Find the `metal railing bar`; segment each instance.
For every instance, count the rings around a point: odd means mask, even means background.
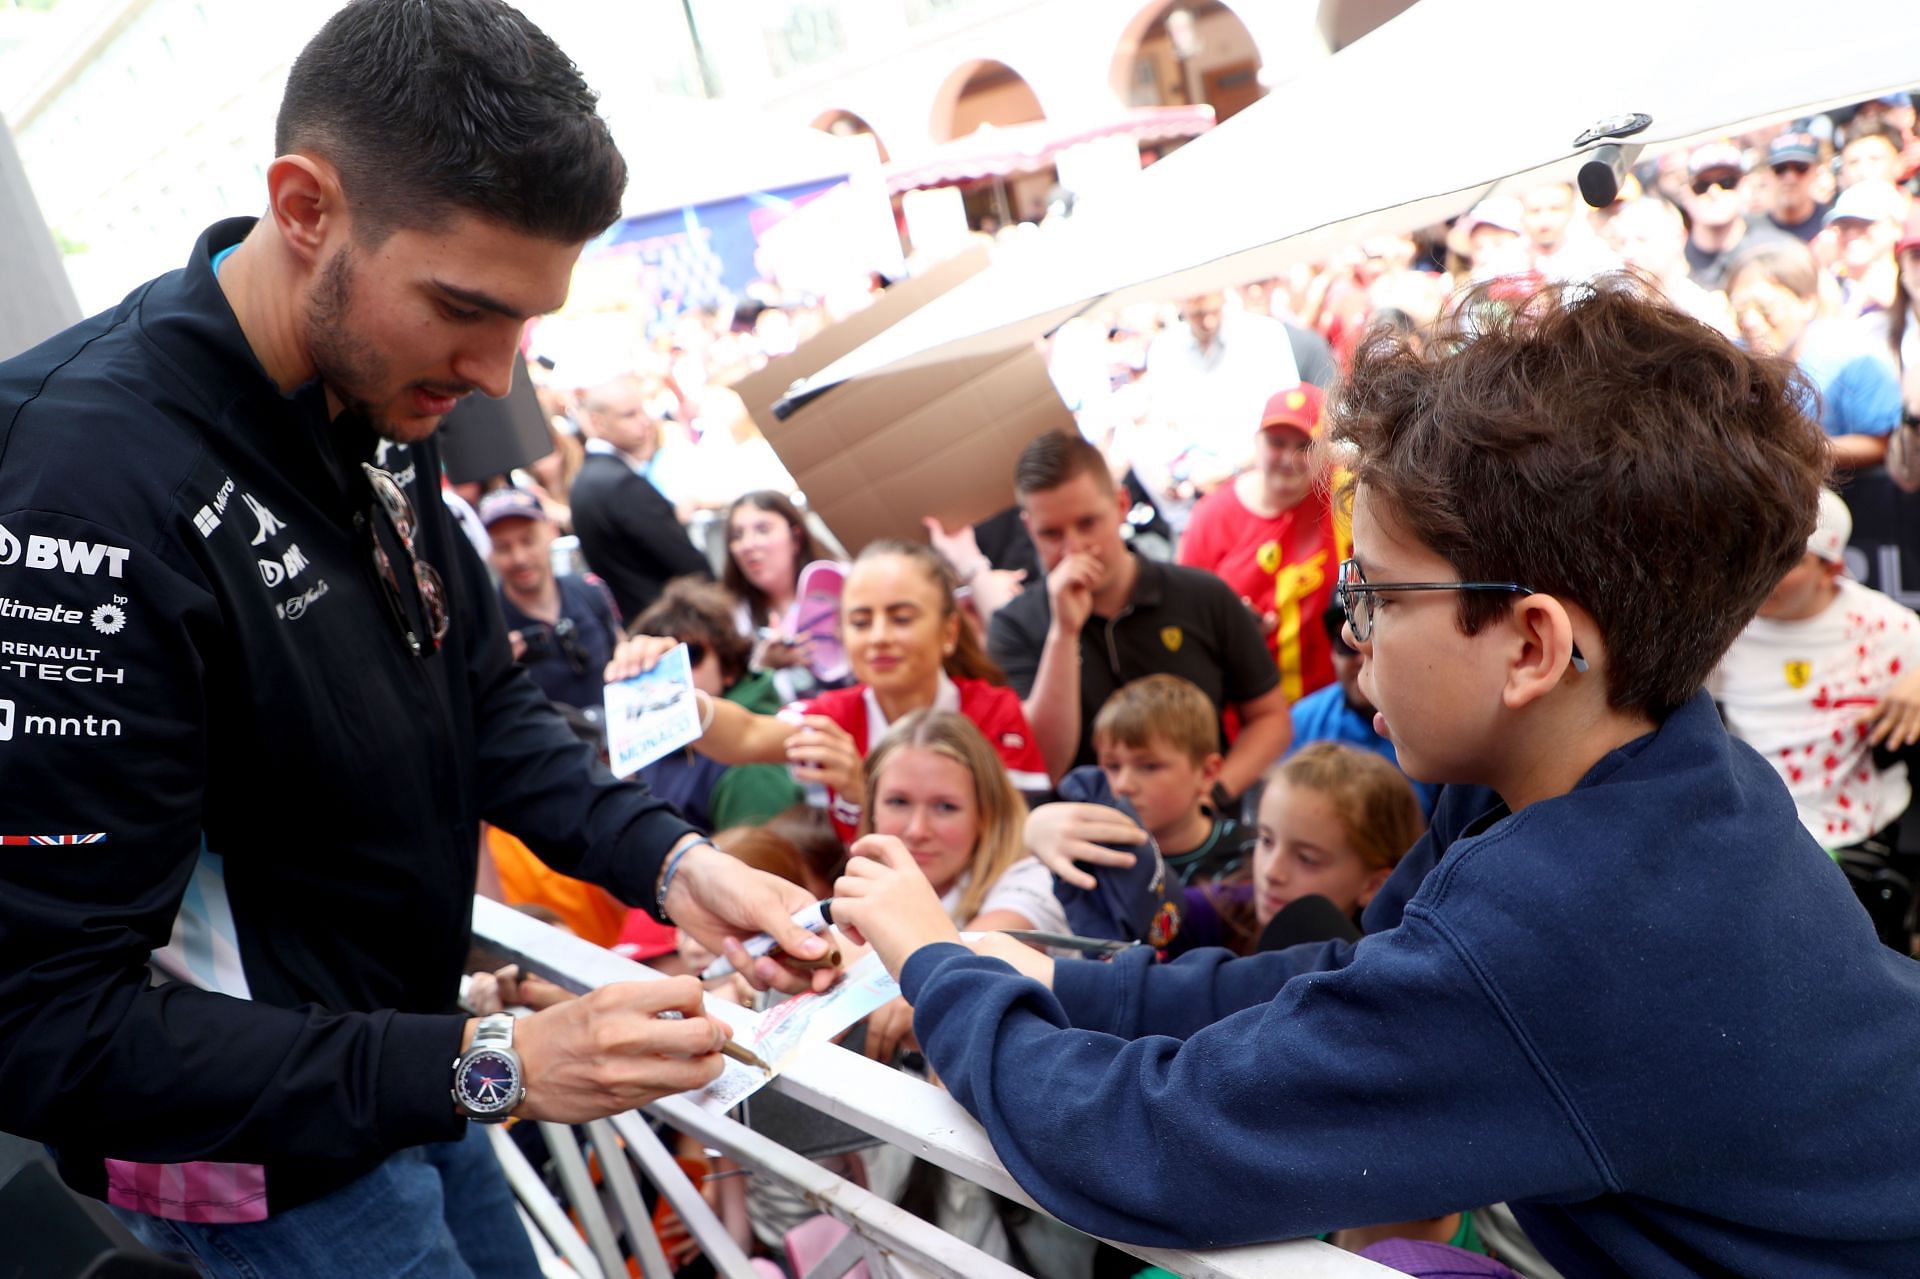
[[[584,1125],[586,1134],[597,1155],[599,1165],[622,1221],[629,1248],[638,1259],[644,1277],[670,1279],[673,1272],[655,1232],[641,1192],[618,1135],[606,1120],[597,1120]]]
[[[851,1230],[807,1271],[803,1279],[842,1279],[855,1264],[869,1260],[869,1271],[873,1269],[870,1261],[872,1250],[866,1238],[856,1231]]]
[[[617,1129],[626,1142],[627,1150],[664,1197],[672,1204],[712,1265],[726,1279],[756,1279],[752,1263],[662,1141],[644,1122],[621,1126],[615,1121]]]
[[[685,1098],[668,1098],[649,1108],[674,1127],[719,1150],[738,1163],[795,1188],[815,1207],[842,1222],[858,1235],[869,1238],[891,1258],[904,1254],[939,1279],[1021,1279],[1021,1272],[990,1257],[892,1203],[836,1175],[812,1161],[729,1118],[711,1114]],[[619,1131],[641,1121],[635,1115],[623,1115],[612,1120]]]
[[[606,1279],[605,1274],[585,1241],[548,1191],[537,1173],[503,1128],[489,1128],[488,1135],[493,1151],[519,1202],[552,1247],[582,1279]]]
[[[581,1231],[604,1273],[615,1276],[625,1273],[625,1265],[618,1241],[590,1175],[578,1142],[571,1128],[564,1124],[540,1122],[539,1128]],[[670,1272],[660,1278],[669,1279]]]
[[[805,1052],[768,1086],[1016,1202],[1039,1208],[1001,1166],[982,1127],[945,1091],[830,1043]],[[660,974],[572,935],[551,928],[500,903],[475,898],[475,938],[506,956],[576,992],[615,981],[659,979]],[[1373,1279],[1398,1273],[1314,1239],[1199,1252],[1115,1243],[1127,1253],[1189,1279]],[[672,1097],[648,1107],[678,1129],[722,1149],[741,1163],[763,1168],[812,1195],[813,1174],[863,1195],[867,1194],[797,1154],[729,1120],[710,1115],[687,1097]],[[903,1212],[903,1217],[963,1250],[958,1254],[918,1246],[923,1236],[907,1228],[887,1232],[883,1237],[916,1241],[906,1247],[917,1264],[932,1265],[941,1279],[977,1279],[984,1274],[1020,1275],[990,1258]],[[710,1001],[708,1009],[739,1027],[749,1015],[722,1001]],[[747,1135],[748,1141],[714,1139],[722,1124]],[[950,1270],[944,1258],[958,1255],[971,1259],[966,1266]],[[861,1234],[860,1223],[834,1213]]]

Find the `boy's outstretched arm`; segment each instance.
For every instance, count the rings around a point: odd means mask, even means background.
[[[1126,953],[1109,963],[1065,959],[1055,966],[1049,985],[1072,1025],[1132,1039],[1151,1034],[1182,1038],[1242,1010],[1268,1003],[1290,979],[1302,974],[1333,972],[1353,962],[1355,945],[1336,941],[1302,945],[1237,960],[1224,950],[1195,950],[1168,964],[1157,964],[1146,948]],[[1498,797],[1483,787],[1445,787],[1428,828],[1366,910],[1362,923],[1368,936],[1399,926],[1407,904],[1458,834],[1499,806]]]
[[[1370,940],[1346,968],[1293,980],[1270,1001],[1178,1040],[1157,1036],[1128,1040],[1075,1027],[1050,991],[999,962],[956,945],[929,945],[912,953],[901,979],[925,1053],[952,1094],[981,1121],[1009,1172],[1048,1210],[1079,1229],[1125,1241],[1171,1247],[1212,1247],[1296,1237],[1338,1227],[1429,1217],[1512,1197],[1586,1198],[1608,1189],[1596,1160],[1534,1060],[1469,968],[1424,918],[1411,917],[1395,933]]]

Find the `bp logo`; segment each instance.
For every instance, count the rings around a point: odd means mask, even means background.
[[[124,628],[126,621],[124,611],[115,604],[109,603],[95,607],[90,616],[91,625],[97,632],[109,636],[117,634]]]

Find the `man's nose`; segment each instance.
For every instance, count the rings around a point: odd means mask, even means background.
[[[503,324],[498,334],[490,334],[483,338],[476,336],[455,366],[456,377],[473,386],[492,399],[504,398],[511,388],[515,363],[518,359],[519,327]]]

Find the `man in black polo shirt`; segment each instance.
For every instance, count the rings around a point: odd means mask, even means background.
[[[1211,573],[1154,561],[1130,552],[1120,533],[1124,514],[1103,454],[1077,435],[1049,434],[1032,441],[1016,464],[1015,487],[1022,517],[1047,576],[1045,591],[1027,589],[993,616],[988,649],[1023,697],[1026,713],[1051,773],[1095,761],[1091,725],[1105,699],[1125,682],[1161,672],[1186,678],[1206,692],[1217,708],[1234,707],[1242,727],[1224,763],[1220,784],[1228,796],[1238,797],[1285,750],[1291,736],[1288,708],[1257,621],[1227,585]]]

